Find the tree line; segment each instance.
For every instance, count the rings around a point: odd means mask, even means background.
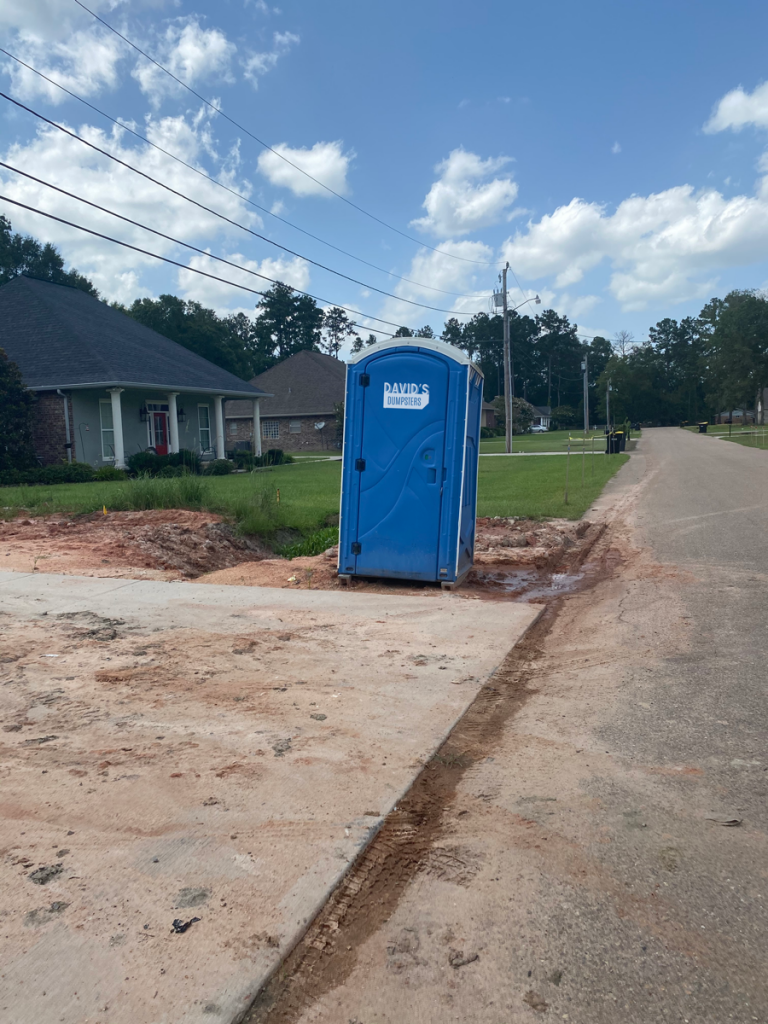
[[[612,418],[664,425],[703,420],[738,409],[756,410],[762,406],[761,396],[768,385],[768,299],[762,292],[754,290],[733,290],[722,299],[712,298],[697,316],[676,320],[666,317],[649,330],[649,339],[642,344],[625,346],[624,352],[615,349],[598,382],[599,413],[605,414],[605,388],[610,384]]]
[[[534,405],[551,407],[554,421],[562,427],[580,426],[583,421],[582,359],[588,358],[589,422],[605,421],[605,392],[610,383],[612,418],[662,424],[701,419],[736,408],[757,408],[758,396],[768,384],[768,298],[759,291],[739,291],[709,301],[697,317],[661,320],[649,330],[649,340],[637,345],[626,331],[619,332],[612,341],[600,336],[584,341],[568,318],[550,309],[534,316],[510,313],[510,327],[515,395]],[[252,316],[242,313],[223,316],[197,302],[165,293],[156,299],[140,297],[128,306],[113,304],[124,313],[246,380],[305,348],[337,356],[345,345],[358,353],[380,340],[372,333],[363,336],[345,310],[337,306],[326,309],[282,282],[264,292]],[[21,273],[81,289],[99,298],[95,285],[75,269],[64,270],[64,261],[55,246],[13,232],[10,220],[0,215],[0,285]],[[485,377],[485,397],[488,401],[503,393],[503,323],[499,314],[479,313],[462,324],[456,317],[446,320],[439,338],[460,348],[481,367]],[[400,326],[394,337],[438,337],[427,324],[416,330]]]

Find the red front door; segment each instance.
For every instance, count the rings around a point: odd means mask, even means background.
[[[168,453],[169,440],[168,413],[164,412],[153,412],[151,424],[152,430],[152,444],[159,455],[164,455]]]

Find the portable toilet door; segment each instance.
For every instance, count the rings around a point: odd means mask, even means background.
[[[353,356],[348,365],[346,395],[339,553],[339,574],[455,582],[471,567],[474,551],[478,455],[482,393],[482,373],[455,347],[433,339],[393,339]]]

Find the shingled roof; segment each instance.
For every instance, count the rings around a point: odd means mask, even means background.
[[[187,392],[214,392],[226,397],[263,397],[263,391],[79,289],[20,276],[0,288],[0,346],[19,367],[26,385],[31,390],[120,386]]]
[[[309,350],[302,350],[251,380],[251,384],[267,392],[272,396],[261,403],[261,415],[266,417],[277,416],[333,416],[335,404],[345,401],[346,363],[327,355]],[[244,402],[228,402],[226,410],[227,418],[252,416],[252,408]]]

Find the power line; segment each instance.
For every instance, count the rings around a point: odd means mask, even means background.
[[[425,289],[459,298],[486,298],[485,293],[466,294],[453,292],[418,282],[380,267],[333,244],[255,202],[246,195],[227,185],[150,140],[123,122],[102,110],[76,93],[37,69],[2,47],[1,52],[25,68],[111,122],[118,127],[202,177],[209,182],[237,197],[262,212],[295,230],[345,256],[396,279]]]
[[[34,115],[39,119],[111,160],[123,166],[174,195],[187,201],[208,213],[250,234],[259,239],[279,248],[293,256],[362,287],[407,304],[428,310],[455,315],[471,316],[471,313],[435,307],[395,295],[339,272],[282,245],[194,199],[182,192],[164,183],[75,133],[0,91],[0,96],[22,109]]]
[[[217,276],[164,256],[152,252],[44,211],[28,205],[4,195],[0,194],[0,200],[10,203],[21,208],[102,239],[151,257],[193,273],[256,295],[263,296],[264,292],[249,287]],[[345,306],[340,307],[358,317],[368,319],[398,328],[398,324],[361,312]],[[330,301],[300,289],[291,289],[298,293],[324,303],[330,303]],[[354,322],[353,326],[389,337],[393,336],[374,328]],[[249,272],[273,284],[283,283],[252,271]],[[196,250],[213,259],[221,259],[201,250]],[[245,269],[233,264],[228,264],[239,270]],[[187,243],[179,242],[178,244],[187,245]],[[147,227],[146,230],[154,231]],[[222,259],[225,263],[230,262]]]
[[[73,1],[99,22],[202,102],[260,145],[343,202],[381,225],[416,244],[460,261],[485,266],[498,266],[496,262],[474,260],[453,254],[427,244],[402,231],[350,200],[315,177],[265,142],[191,87],[184,82],[158,61],[151,56],[79,0]]]

